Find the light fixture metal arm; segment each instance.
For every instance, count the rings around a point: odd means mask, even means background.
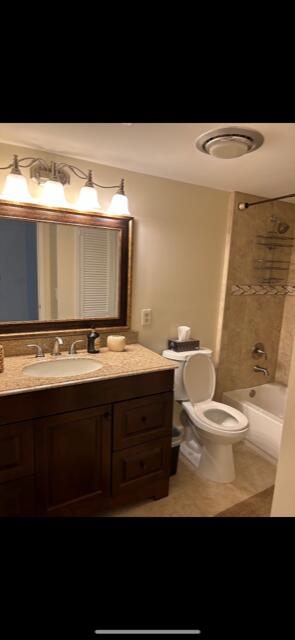
[[[79,168],[73,165],[66,163],[57,163],[56,165],[58,169],[68,168],[78,177],[82,179],[87,179],[88,174]],[[79,175],[79,171],[81,175]]]
[[[10,163],[10,164],[4,167],[0,167],[0,170],[5,170],[10,168],[13,167],[13,163]]]
[[[20,158],[18,161],[18,165],[24,168],[28,168],[32,166],[35,162],[39,162],[40,163],[47,169],[49,168],[49,163],[42,159],[43,158],[35,157],[37,158],[31,157],[23,157],[25,158]],[[27,160],[31,161],[27,164],[23,164],[24,161],[29,161]]]
[[[57,165],[56,165],[59,169],[68,168],[78,177],[82,179],[87,179],[88,177],[89,172],[85,172],[78,167],[75,166],[67,163],[57,163]],[[118,188],[121,186],[119,185],[113,185],[107,186],[101,185],[92,181],[92,184],[100,188]],[[79,175],[79,173],[81,174],[83,175]]]
[[[98,187],[101,188],[106,189],[119,188],[120,186],[121,185],[116,185],[106,186],[100,185],[97,183],[93,182],[93,185]]]

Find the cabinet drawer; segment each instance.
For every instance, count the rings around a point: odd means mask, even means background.
[[[113,453],[113,495],[115,496],[132,492],[136,486],[140,486],[154,480],[169,477],[170,466],[171,444],[170,438],[164,438],[125,450],[120,451]]]
[[[114,442],[113,446],[114,450],[119,450],[166,436],[171,436],[172,422],[173,398],[173,392],[160,394],[119,403],[114,406]]]
[[[34,497],[34,477],[27,477],[18,480],[0,484],[0,517],[30,516],[34,515],[35,502]]]
[[[33,434],[33,429],[31,424],[27,422],[18,425],[16,424],[0,427],[0,483],[26,476],[34,474],[34,457]]]

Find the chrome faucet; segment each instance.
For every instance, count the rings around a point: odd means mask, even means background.
[[[44,353],[41,346],[36,344],[28,344],[27,347],[29,348],[31,347],[35,347],[37,349],[35,358],[40,357],[44,357],[45,354]]]
[[[51,355],[56,356],[61,355],[60,349],[59,348],[63,343],[63,339],[57,336],[55,339],[53,347],[53,351],[52,351]]]
[[[254,371],[256,372],[260,372],[264,374],[265,376],[269,376],[270,374],[268,370],[268,369],[265,368],[257,365],[256,364],[253,368]]]
[[[69,349],[69,351],[68,353],[72,355],[77,353],[76,346],[78,343],[82,343],[83,342],[84,344],[84,340],[76,340],[78,341],[74,341],[71,345]]]

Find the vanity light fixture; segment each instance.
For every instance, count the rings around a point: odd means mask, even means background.
[[[10,164],[4,167],[0,167],[1,170],[12,169],[6,179],[3,191],[0,198],[17,202],[38,202],[47,206],[53,206],[65,208],[72,208],[65,198],[64,189],[64,185],[70,183],[70,175],[67,169],[71,171],[77,177],[86,181],[84,185],[80,190],[79,196],[76,205],[77,210],[88,211],[100,209],[100,205],[96,187],[104,189],[118,189],[113,197],[108,210],[109,213],[129,215],[128,200],[124,188],[124,179],[121,180],[119,185],[104,186],[94,182],[91,169],[87,173],[78,167],[68,163],[64,163],[48,162],[40,158],[28,157],[24,157],[19,159],[17,155],[13,155],[13,160]],[[28,188],[27,180],[20,171],[20,168],[30,168],[30,178],[42,186],[42,194],[39,201],[34,200],[31,195]]]

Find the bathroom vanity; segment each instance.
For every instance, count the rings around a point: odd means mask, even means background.
[[[0,516],[75,516],[105,513],[111,508],[135,499],[160,498],[168,494],[171,444],[174,366],[171,362],[137,344],[128,344],[124,352],[111,352],[103,347],[100,353],[93,355],[85,352],[86,336],[91,327],[98,328],[105,340],[106,333],[129,331],[130,321],[133,217],[125,215],[59,209],[37,204],[22,204],[0,201],[1,280],[0,285],[0,332],[5,354],[4,372],[0,374]],[[75,357],[71,342],[84,339],[84,350]]]
[[[170,466],[174,370],[166,359],[137,344],[131,344],[123,353],[111,353],[106,349],[90,358],[103,364],[97,371],[72,378],[35,378],[23,375],[24,367],[35,360],[32,356],[5,358],[5,370],[0,379],[0,516],[78,516],[99,514],[126,502],[148,498],[160,498],[168,495]],[[90,355],[83,353],[84,358]]]

